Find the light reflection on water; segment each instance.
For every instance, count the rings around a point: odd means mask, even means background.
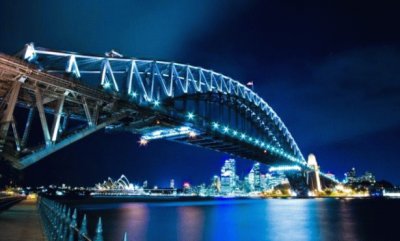
[[[148,240],[186,241],[219,240],[239,241],[244,240],[270,241],[281,240],[376,240],[377,234],[370,230],[364,230],[363,227],[374,225],[376,223],[365,223],[365,214],[368,220],[368,213],[358,211],[359,207],[367,206],[382,205],[380,202],[368,204],[371,200],[356,200],[314,199],[269,199],[265,200],[230,200],[191,202],[143,203],[132,203],[81,205],[77,206],[82,212],[88,213],[90,230],[94,230],[95,221],[100,215],[103,220],[104,240],[121,240],[124,232],[128,232],[129,240],[141,241]],[[398,207],[399,201],[389,204]],[[371,214],[376,218],[376,212]],[[378,239],[382,240],[392,240],[390,239]]]
[[[178,240],[180,241],[184,241],[188,240],[188,237],[192,237],[190,239],[194,241],[200,241],[204,238],[202,237],[204,226],[203,228],[204,222],[204,214],[200,208],[192,206],[178,207],[178,226],[177,224]]]

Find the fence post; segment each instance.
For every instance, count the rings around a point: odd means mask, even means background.
[[[76,207],[73,212],[71,224],[70,222],[69,233],[68,241],[74,241],[74,235],[75,229],[77,225],[77,220],[76,222],[77,216],[77,212]]]
[[[84,214],[81,225],[79,232],[79,234],[78,241],[84,241],[84,237],[87,236],[87,221],[86,214]]]
[[[103,241],[103,240],[102,231],[103,233],[102,225],[102,221],[101,217],[99,217],[95,233],[95,237],[94,237],[93,241]]]
[[[124,235],[123,241],[128,241],[127,236],[127,232],[125,232]]]
[[[57,240],[62,241],[64,240],[64,230],[66,225],[65,222],[65,218],[66,206],[64,205],[62,205],[60,210],[61,210],[59,217],[59,220],[57,234]]]

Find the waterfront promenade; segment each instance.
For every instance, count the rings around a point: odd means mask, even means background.
[[[27,199],[20,202],[9,209],[4,211],[0,213],[0,241],[21,241],[25,240],[36,241],[46,241],[42,227],[40,217],[36,207],[36,199]]]

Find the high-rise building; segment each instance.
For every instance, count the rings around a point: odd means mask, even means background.
[[[251,191],[255,190],[254,189],[254,181],[255,183],[254,178],[255,180],[254,175],[254,171],[252,168],[251,171],[250,171],[246,180],[246,182],[247,180]]]
[[[218,193],[222,192],[221,191],[221,181],[219,176],[218,175],[214,175],[212,181],[212,186],[211,184],[213,192]]]
[[[261,180],[260,169],[260,165],[259,163],[255,163],[252,168],[248,175],[248,179],[249,185],[251,190],[260,191],[261,189]]]
[[[237,178],[236,173],[236,169],[235,160],[233,159],[230,159],[226,160],[222,168],[221,169],[221,192],[224,194],[228,194],[232,192],[233,192],[236,187],[236,182]]]
[[[261,174],[260,177],[260,187],[262,191],[266,189],[266,174]]]
[[[357,177],[357,182],[366,182],[372,184],[374,184],[376,182],[375,177],[371,172],[366,171],[364,175],[363,175],[358,178]]]
[[[171,179],[170,182],[170,188],[173,189],[175,188],[174,181],[174,179]]]
[[[279,185],[288,183],[288,181],[285,174],[282,172],[272,172],[274,173],[269,173],[265,174],[265,190],[270,190]]]
[[[354,166],[352,169],[344,174],[345,176],[344,183],[349,184],[351,184],[357,181],[356,178],[357,180],[356,174],[356,170]]]

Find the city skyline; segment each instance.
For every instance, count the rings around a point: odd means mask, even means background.
[[[270,167],[269,166],[255,161],[251,166],[246,166],[246,171],[237,174],[237,159],[229,158],[223,161],[219,173],[217,169],[212,176],[197,183],[194,182],[190,179],[182,179],[179,177],[172,176],[167,180],[163,180],[160,182],[156,182],[153,180],[147,178],[141,179],[127,175],[123,173],[118,176],[109,177],[103,181],[103,185],[109,182],[118,182],[122,180],[124,184],[130,184],[136,186],[141,186],[144,188],[182,188],[186,185],[197,186],[204,184],[213,186],[217,181],[220,186],[219,188],[221,193],[224,193],[223,186],[230,189],[235,187],[237,182],[243,182],[248,184],[249,190],[256,191],[267,187],[271,188],[275,187],[267,183],[269,181],[274,182],[276,181],[267,179],[276,174],[280,175],[286,179],[285,172],[297,171],[301,169],[300,167],[295,165],[291,166],[281,165]],[[335,175],[335,173],[326,173],[329,175],[341,184],[361,183],[365,181],[373,184],[377,181],[388,181],[390,184],[390,180],[376,180],[373,171],[360,172],[354,167],[353,167],[343,174]],[[42,186],[55,186],[59,185],[72,187],[71,183],[61,182],[63,183],[52,182],[54,183],[38,185],[35,187]],[[101,186],[102,181],[86,185],[81,185],[82,187]],[[24,187],[34,187],[36,186],[27,184]],[[308,165],[313,166],[314,164],[309,161]],[[310,160],[310,156],[316,157],[311,153],[308,159]],[[398,186],[395,182],[391,184]],[[129,180],[134,180],[133,182],[129,182]],[[322,191],[319,187],[317,190]]]

